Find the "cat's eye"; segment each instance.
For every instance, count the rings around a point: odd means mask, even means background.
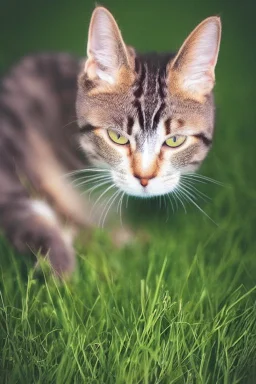
[[[176,148],[180,146],[185,142],[187,137],[186,136],[182,136],[176,135],[177,136],[173,136],[167,139],[165,142],[166,145],[173,148]]]
[[[124,136],[113,130],[108,130],[108,134],[110,138],[113,142],[117,144],[122,145],[128,144],[129,140]]]

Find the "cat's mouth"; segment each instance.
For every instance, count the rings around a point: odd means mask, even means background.
[[[158,177],[148,180],[145,182],[132,176],[124,177],[120,178],[116,175],[113,175],[113,179],[116,186],[127,194],[133,196],[144,198],[149,198],[157,196],[166,195],[173,192],[178,186],[180,179],[180,173],[175,173],[174,175],[162,177]]]

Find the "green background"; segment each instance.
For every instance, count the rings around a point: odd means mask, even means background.
[[[150,242],[142,238],[136,244],[120,250],[113,248],[105,234],[99,231],[84,245],[78,242],[77,249],[79,268],[71,285],[58,287],[46,273],[45,283],[35,278],[30,263],[14,254],[4,240],[0,242],[0,289],[1,293],[0,310],[0,369],[2,382],[113,383],[197,383],[205,384],[226,383],[255,383],[256,337],[255,283],[256,279],[256,158],[255,153],[256,131],[256,42],[255,1],[187,0],[172,1],[132,0],[107,0],[99,4],[107,7],[114,15],[121,29],[125,41],[140,51],[176,51],[187,36],[198,23],[208,16],[220,15],[223,25],[223,34],[216,72],[216,86],[215,90],[217,111],[216,130],[213,148],[200,172],[225,184],[223,188],[212,183],[197,187],[211,197],[212,201],[198,203],[217,224],[213,223],[199,211],[187,204],[187,215],[181,208],[174,213],[149,201],[136,201],[128,207],[136,218],[137,231],[150,231]],[[67,51],[81,56],[85,53],[89,20],[95,5],[94,1],[10,1],[0,2],[0,66],[2,74],[22,56],[39,51]]]

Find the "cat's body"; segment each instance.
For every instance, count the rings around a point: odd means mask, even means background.
[[[61,244],[63,236],[58,221],[81,224],[86,217],[81,211],[81,207],[78,202],[79,196],[68,186],[63,177],[65,173],[86,166],[84,159],[82,160],[77,138],[78,131],[76,121],[75,105],[77,90],[77,78],[81,64],[79,60],[66,54],[42,54],[24,58],[20,63],[16,65],[2,81],[0,100],[0,152],[1,156],[0,169],[0,226],[14,245],[21,250],[25,250],[28,244],[35,252],[42,246],[42,252],[46,252],[50,248],[58,247],[65,260],[65,244]],[[35,240],[31,241],[33,231]]]
[[[88,216],[88,204],[63,176],[69,172],[86,168],[91,164],[103,173],[105,168],[118,190],[114,196],[123,196],[123,192],[147,197],[171,192],[179,182],[181,172],[194,171],[205,157],[211,143],[214,125],[214,109],[211,79],[206,78],[202,84],[196,76],[186,89],[181,87],[179,74],[182,70],[184,58],[187,54],[185,48],[177,55],[137,55],[133,49],[125,46],[112,16],[102,8],[97,8],[93,16],[89,35],[88,58],[85,62],[66,54],[45,54],[26,57],[10,71],[2,81],[0,103],[0,226],[14,245],[20,250],[25,250],[28,245],[35,252],[48,253],[52,265],[57,273],[68,272],[74,268],[74,260],[71,236],[66,236],[68,231],[90,223]],[[213,18],[211,28],[216,28],[216,49],[211,64],[214,70],[219,41],[217,18]],[[108,33],[102,37],[105,43],[101,45],[97,29],[105,27]],[[187,148],[182,151],[168,148],[182,146],[184,141]],[[199,83],[199,88],[191,93],[191,88]],[[105,57],[105,49],[114,50]],[[98,177],[99,182],[105,181],[104,177]],[[199,32],[195,30],[193,39]],[[171,160],[171,168],[166,164]],[[180,139],[180,145],[174,145]]]

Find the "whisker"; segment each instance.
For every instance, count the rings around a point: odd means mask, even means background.
[[[163,194],[164,205],[166,212],[166,222],[168,222],[169,218],[169,209],[166,199],[167,199],[165,194],[164,196]]]
[[[101,195],[97,198],[92,207],[91,211],[92,213],[94,208],[101,199],[108,191],[114,187],[115,187],[115,184],[114,183],[112,184],[100,194]]]
[[[178,190],[183,191],[190,196],[192,197],[190,198],[197,199],[197,196],[191,192],[187,189],[185,189],[180,183],[179,188],[180,189]]]
[[[104,182],[103,182],[94,186],[83,192],[82,191],[82,195],[88,193],[89,193],[89,199],[90,197],[92,192],[98,188],[104,185],[109,183],[111,181],[106,181]]]
[[[121,203],[122,202],[121,198],[122,200],[125,194],[125,192],[123,192],[118,203],[117,208],[117,214],[121,208]]]
[[[206,184],[204,185],[208,184],[207,180],[200,179],[194,178],[191,176],[186,175],[182,175],[181,180],[186,181],[184,180],[192,181],[197,183]]]
[[[84,168],[86,169],[81,169],[72,171],[67,173],[62,176],[66,177],[71,176],[81,173],[90,172],[112,172],[108,169],[106,168],[100,169],[102,168]]]
[[[184,193],[183,191],[180,191],[181,195],[183,195],[183,197],[187,200],[188,200],[198,208],[205,216],[217,226],[219,225],[203,210],[192,198],[185,194]]]
[[[103,171],[101,174],[97,173],[94,173],[90,175],[91,174],[85,174],[81,176],[77,177],[74,178],[72,182],[72,183],[80,180],[86,179],[90,179],[95,177],[104,176],[108,176],[112,175],[108,172],[103,173]]]
[[[91,179],[87,179],[84,181],[79,182],[78,184],[74,184],[74,187],[78,187],[86,184],[90,184],[92,183],[94,184],[100,181],[109,180],[113,179],[112,178],[111,176],[105,177],[107,176],[97,176],[99,177],[95,177]]]
[[[107,202],[106,204],[107,210],[106,207],[103,211],[100,219],[101,223],[100,225],[103,229],[104,226],[104,223],[106,219],[108,213],[111,207],[118,196],[121,192],[122,191],[117,190],[110,198]],[[101,220],[102,216],[103,217],[102,222]],[[107,206],[108,204],[108,208]],[[103,216],[104,214],[104,218]]]
[[[177,189],[173,191],[174,194],[180,202],[184,210],[185,214],[187,214],[187,211],[185,206],[181,197],[183,196],[181,194],[180,196],[180,191]],[[178,209],[178,204],[177,207]]]
[[[130,196],[127,194],[126,197],[126,210],[128,207],[128,201]]]
[[[120,222],[121,226],[123,225],[122,220],[122,204],[125,193],[126,192],[123,192],[119,200],[117,208],[117,213],[119,209],[120,215]]]
[[[194,185],[188,182],[184,182],[183,184],[181,181],[180,185],[183,186],[185,187],[183,188],[190,190],[192,192],[193,192],[200,197],[203,201],[208,202],[208,201],[212,199],[211,198],[207,196],[207,195],[200,191],[195,187],[194,186]]]
[[[165,208],[169,208],[168,207],[166,200],[166,196],[164,195],[163,195],[164,205]]]
[[[192,178],[195,179],[202,180],[217,184],[218,185],[222,186],[226,186],[225,184],[219,181],[214,179],[200,174],[194,173],[187,173],[183,175],[182,176],[182,177],[186,177],[192,179]]]
[[[172,195],[174,198],[175,205],[177,212],[179,208],[179,206],[178,208],[177,197],[175,191],[172,191]]]
[[[174,212],[174,208],[173,203],[171,198],[171,196],[172,198],[171,193],[169,193],[165,196],[167,196],[170,202],[172,209],[173,214]]]

